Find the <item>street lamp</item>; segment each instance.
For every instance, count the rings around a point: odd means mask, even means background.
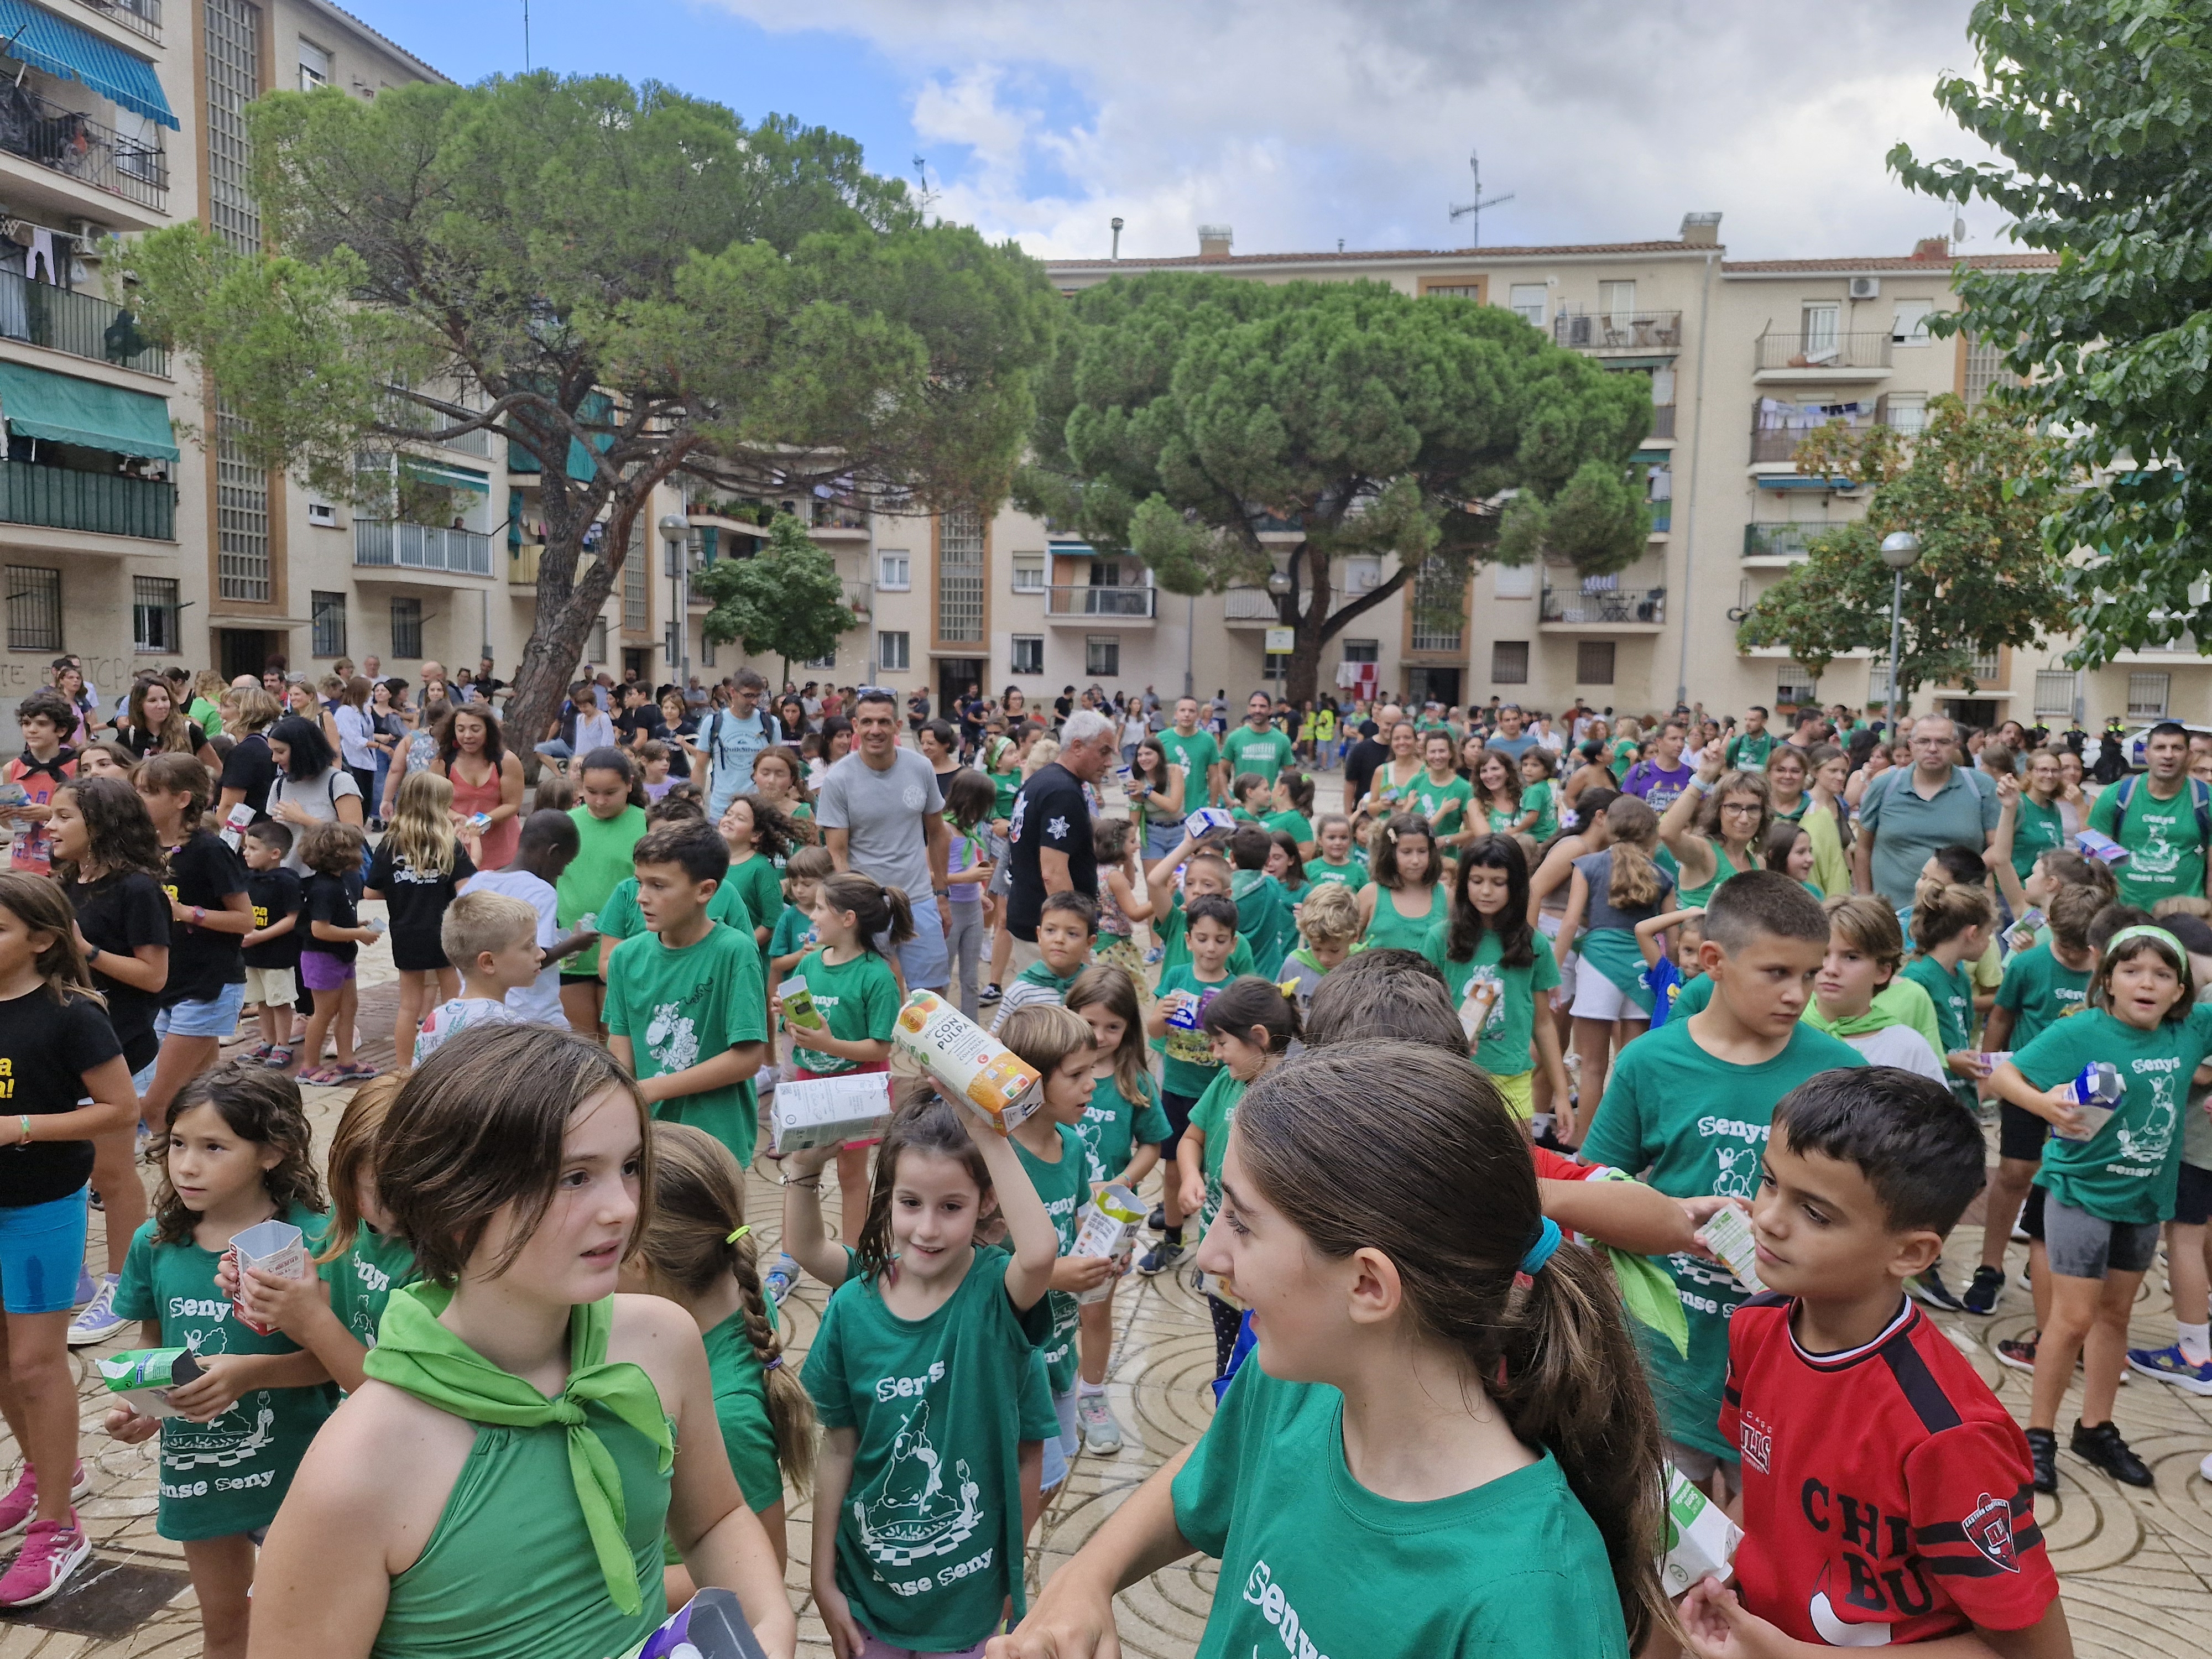
[[[1908,531],[1894,531],[1884,538],[1880,546],[1881,558],[1893,572],[1893,611],[1889,655],[1888,716],[1893,739],[1899,727],[1899,676],[1901,626],[1902,585],[1905,572],[1917,563],[1921,555],[1921,544],[1917,536]]]
[[[1278,569],[1271,572],[1266,581],[1267,591],[1277,602],[1279,623],[1285,627],[1295,627],[1295,622],[1289,610],[1288,602],[1294,587],[1293,580],[1288,572]],[[1286,684],[1286,665],[1277,669],[1276,677],[1280,684]]]
[[[688,683],[688,564],[687,548],[690,528],[687,516],[672,511],[659,520],[658,529],[668,544],[668,568],[672,586],[672,615],[669,625],[667,656],[672,678],[680,689]]]

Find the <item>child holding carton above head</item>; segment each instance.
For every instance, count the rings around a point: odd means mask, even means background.
[[[1146,1030],[1162,1055],[1162,1103],[1170,1131],[1163,1146],[1163,1237],[1139,1264],[1139,1271],[1149,1277],[1176,1266],[1189,1254],[1184,1242],[1182,1172],[1177,1166],[1177,1149],[1193,1109],[1220,1067],[1200,1021],[1206,998],[1224,989],[1234,976],[1229,966],[1232,943],[1238,942],[1236,905],[1225,896],[1206,894],[1189,901],[1187,926],[1191,961],[1164,971],[1156,1000],[1146,1016]]]
[[[1462,851],[1449,918],[1431,929],[1422,952],[1443,975],[1478,1064],[1488,1073],[1510,1109],[1525,1126],[1534,1114],[1534,1080],[1538,1063],[1549,1079],[1554,1099],[1566,1099],[1569,1089],[1556,1024],[1548,1018],[1548,994],[1560,981],[1550,942],[1529,921],[1528,863],[1517,842],[1508,836],[1484,835]]]
[[[1238,909],[1238,933],[1251,948],[1255,973],[1271,979],[1279,972],[1283,958],[1294,945],[1297,934],[1290,902],[1279,882],[1266,872],[1273,846],[1271,832],[1256,824],[1241,824],[1231,834],[1230,850],[1232,866],[1231,896]]]
[[[1046,894],[1036,926],[1040,959],[1026,967],[1006,985],[991,1028],[994,1033],[1002,1030],[1010,1014],[1027,1006],[1061,1006],[1066,994],[1086,966],[1096,934],[1098,906],[1090,896],[1068,890]]]
[[[534,984],[539,970],[538,913],[528,902],[499,893],[471,891],[457,896],[447,909],[440,931],[443,955],[461,971],[460,994],[430,1011],[413,1043],[410,1064],[418,1065],[445,1042],[471,1025],[522,1022],[508,1001],[513,991]]]
[[[2056,1579],[2027,1490],[2028,1448],[2021,1431],[1970,1362],[1904,1291],[1926,1269],[1981,1183],[1984,1145],[1972,1113],[1938,1083],[1893,1067],[1827,1072],[1799,1085],[1776,1104],[1752,1220],[1759,1273],[1770,1289],[1738,1310],[1730,1323],[1729,1377],[1720,1429],[1741,1451],[1743,1541],[1735,1558],[1733,1587],[1705,1578],[1681,1602],[1681,1620],[1698,1659],[1831,1653],[1837,1649],[1913,1645],[1926,1654],[2056,1659],[2073,1654]]]
[[[1824,1070],[1865,1064],[1855,1049],[1800,1021],[1826,954],[1831,927],[1819,902],[1781,872],[1747,871],[1717,888],[1706,909],[1698,963],[1714,986],[1709,1006],[1641,1037],[1621,1052],[1580,1152],[1583,1161],[1647,1174],[1651,1185],[1676,1198],[1753,1195],[1773,1104],[1798,1084]],[[1741,1490],[1735,1447],[1716,1431],[1727,1358],[1727,1320],[1747,1294],[1731,1273],[1709,1260],[1684,1251],[1668,1259],[1690,1324],[1687,1355],[1651,1341],[1644,1347],[1675,1465],[1692,1481]]]
[[[1325,976],[1342,965],[1352,953],[1361,927],[1354,890],[1340,882],[1315,883],[1297,914],[1302,945],[1286,957],[1279,971],[1302,1016],[1309,1006],[1314,992]]]
[[[714,1136],[742,1158],[755,1145],[757,1115],[753,1082],[766,1052],[766,1002],[758,948],[750,933],[715,923],[708,911],[727,867],[728,848],[714,829],[699,820],[668,825],[644,836],[633,851],[640,908],[650,933],[623,942],[611,959],[605,1009],[611,1053],[638,1080],[639,1092],[657,1119],[689,1123]]]
[[[1232,873],[1225,854],[1187,835],[1172,851],[1153,864],[1146,873],[1148,893],[1166,891],[1171,894],[1164,915],[1156,901],[1153,930],[1162,949],[1159,984],[1164,986],[1167,973],[1192,961],[1187,934],[1188,902],[1206,895],[1231,899]],[[1228,964],[1231,974],[1254,971],[1250,946],[1241,937],[1237,939]],[[1176,878],[1177,865],[1182,865],[1179,886]]]

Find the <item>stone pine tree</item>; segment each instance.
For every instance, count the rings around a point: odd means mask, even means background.
[[[1431,560],[1461,578],[1476,561],[1551,558],[1588,574],[1620,570],[1642,554],[1649,532],[1642,478],[1630,459],[1650,429],[1650,384],[1558,349],[1511,312],[1459,299],[1413,299],[1378,283],[1263,284],[1212,275],[1170,273],[1115,280],[1075,295],[1040,398],[1030,459],[1016,478],[1017,504],[1079,532],[1101,550],[1133,550],[1171,592],[1264,584],[1277,565],[1264,533],[1293,531],[1284,611],[1294,634],[1285,690],[1293,701],[1315,696],[1323,645],[1401,589]],[[1346,599],[1338,567],[1353,556],[1378,556],[1385,574],[1370,592]]]
[[[706,638],[718,641],[736,641],[749,655],[775,654],[781,660],[779,684],[790,678],[790,663],[833,655],[840,635],[857,625],[857,616],[845,605],[843,587],[831,556],[813,542],[793,515],[779,513],[771,521],[767,545],[754,557],[721,560],[694,578],[693,589],[714,603],[702,626]]]
[[[486,430],[538,464],[544,527],[533,629],[517,670],[510,719],[525,737],[547,725],[632,545],[632,528],[662,480],[696,477],[717,493],[805,497],[823,485],[852,503],[990,507],[1003,497],[1034,413],[1034,378],[1047,359],[1060,306],[1034,260],[956,225],[926,223],[900,183],[868,174],[853,140],[775,117],[750,126],[728,110],[657,85],[539,75],[474,86],[403,85],[364,103],[331,89],[265,96],[249,109],[254,191],[270,251],[245,258],[193,224],[153,233],[127,252],[138,313],[149,331],[195,356],[236,416],[252,458],[341,497],[355,496],[357,456]]]

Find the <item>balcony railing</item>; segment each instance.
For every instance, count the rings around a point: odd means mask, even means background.
[[[1812,540],[1835,527],[1826,523],[1791,523],[1746,524],[1742,556],[1747,557],[1802,557],[1809,553]]]
[[[1675,425],[1676,406],[1672,404],[1654,405],[1650,437],[1656,439],[1673,439],[1676,436]]]
[[[0,521],[103,534],[173,541],[175,489],[170,482],[72,470],[13,460],[0,462]]]
[[[354,519],[355,565],[435,570],[483,576],[491,574],[491,537],[476,532],[358,518]]]
[[[1570,307],[1553,318],[1554,343],[1571,349],[1592,351],[1679,350],[1682,341],[1680,311],[1641,311],[1589,313]]]
[[[1543,623],[1644,624],[1664,623],[1664,588],[1641,588],[1595,591],[1546,586],[1541,595],[1540,618]]]
[[[1150,619],[1156,615],[1157,590],[1147,586],[1115,586],[1060,584],[1048,588],[1048,616]]]
[[[1753,465],[1794,462],[1799,446],[1815,432],[1830,424],[1841,424],[1848,432],[1863,433],[1880,425],[1893,425],[1886,399],[1879,398],[1826,408],[1811,404],[1793,406],[1786,403],[1771,408],[1774,399],[1754,404],[1752,410],[1751,460]],[[1916,422],[1921,412],[1916,404],[1910,413]]]
[[[125,137],[81,112],[69,109],[24,87],[0,82],[0,149],[143,206],[159,210],[166,208],[169,179],[163,151]]]
[[[0,336],[159,376],[167,374],[167,351],[140,333],[131,312],[91,294],[67,290],[11,272],[0,271]]]
[[[1891,363],[1892,335],[1887,331],[1811,334],[1800,327],[1783,332],[1765,332],[1757,340],[1757,367],[1759,371],[1803,370],[1867,370],[1888,368]]]
[[[159,42],[161,39],[161,0],[79,0],[89,9],[149,40]]]
[[[1281,621],[1281,605],[1279,600],[1263,588],[1231,587],[1223,592],[1223,614],[1225,621],[1257,622],[1276,624]]]

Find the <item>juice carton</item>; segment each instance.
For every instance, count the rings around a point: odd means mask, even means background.
[[[2125,1085],[2116,1066],[2108,1062],[2092,1062],[2067,1085],[2070,1097],[2088,1125],[2081,1136],[2071,1136],[2053,1126],[2052,1135],[2069,1140],[2085,1141],[2094,1138],[2109,1120],[2125,1094]]]
[[[776,995],[781,1000],[783,1017],[787,1024],[826,1030],[826,1022],[811,997],[803,975],[794,975],[775,986]]]
[[[2115,841],[2096,831],[2083,829],[2079,834],[2078,842],[2079,850],[2085,855],[2097,859],[2113,867],[2130,858],[2130,851]]]
[[[198,1378],[202,1370],[192,1350],[180,1347],[123,1352],[98,1358],[97,1364],[109,1393],[131,1405],[140,1416],[161,1419],[176,1418],[181,1414],[169,1403],[168,1390]]]
[[[301,1229],[271,1218],[234,1236],[229,1242],[242,1285],[246,1270],[256,1269],[275,1277],[305,1280],[312,1271]],[[234,1296],[234,1308],[240,1320],[259,1334],[270,1334],[275,1328],[262,1325],[250,1317],[241,1299]]]
[[[1194,838],[1201,838],[1208,834],[1233,829],[1237,821],[1234,813],[1229,809],[1206,806],[1188,813],[1186,821],[1187,833]]]
[[[1479,971],[1469,981],[1459,1009],[1460,1020],[1464,1034],[1471,1043],[1478,1040],[1485,1030],[1503,989],[1503,984]]]
[[[1666,1551],[1659,1565],[1664,1592],[1669,1598],[1681,1595],[1709,1575],[1725,1583],[1732,1575],[1732,1560],[1744,1534],[1717,1504],[1669,1463],[1668,1467],[1668,1528]]]
[[[733,1592],[716,1587],[699,1589],[688,1603],[653,1632],[641,1644],[629,1650],[622,1659],[764,1659],[763,1652],[744,1618],[743,1608]]]
[[[1701,1230],[1703,1237],[1741,1285],[1756,1296],[1766,1290],[1756,1270],[1755,1243],[1749,1221],[1741,1210],[1731,1204],[1716,1212]]]
[[[934,992],[917,989],[906,999],[894,1029],[894,1047],[922,1066],[946,1097],[963,1101],[1004,1137],[1036,1112],[1043,1100],[1041,1075]]]
[[[889,1072],[851,1073],[781,1083],[774,1094],[769,1119],[774,1147],[780,1154],[879,1137],[891,1115]]]
[[[1141,1201],[1129,1188],[1117,1182],[1105,1188],[1078,1212],[1076,1236],[1069,1255],[1126,1261],[1146,1213]],[[1113,1280],[1075,1295],[1079,1304],[1096,1304],[1111,1295]]]

